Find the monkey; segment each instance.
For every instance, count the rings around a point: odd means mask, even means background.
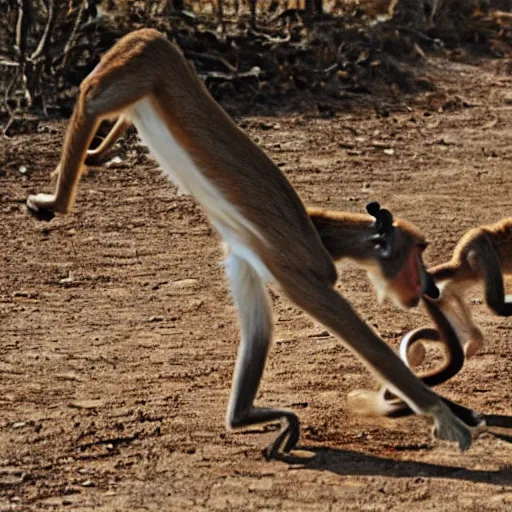
[[[483,285],[485,301],[488,306],[496,315],[505,317],[512,316],[512,300],[505,295],[503,276],[512,274],[512,218],[508,217],[493,224],[474,228],[465,233],[455,247],[451,260],[431,268],[429,272],[440,291],[438,306],[451,323],[463,345],[465,358],[471,358],[484,344],[484,336],[473,320],[466,296],[468,289],[474,285]],[[428,327],[416,330],[414,335],[403,339],[400,348],[401,358],[411,367],[418,366],[425,358],[425,349],[420,340],[427,339],[438,342],[445,342],[436,331]]]
[[[428,245],[425,238],[415,226],[403,219],[393,217],[389,210],[380,208],[378,202],[371,202],[366,207],[369,215],[325,210],[317,208],[307,208],[307,212],[317,231],[324,246],[333,260],[337,262],[344,258],[351,260],[359,267],[365,269],[376,291],[380,303],[388,296],[400,309],[412,308],[418,305],[422,293],[434,298],[439,297],[439,291],[423,265],[422,254]],[[370,219],[375,216],[375,223]]]
[[[294,303],[340,338],[394,394],[405,401],[415,413],[432,417],[438,438],[457,442],[462,452],[472,445],[471,428],[457,416],[436,393],[418,379],[393,350],[362,320],[349,303],[334,288],[337,272],[333,261],[296,191],[279,168],[231,119],[212,97],[181,51],[162,34],[154,29],[140,29],[123,37],[101,58],[100,62],[81,84],[79,96],[68,126],[58,167],[59,171],[54,194],[29,195],[26,208],[37,218],[48,220],[57,213],[66,214],[72,209],[87,150],[102,119],[126,117],[134,124],[140,136],[164,171],[179,187],[188,191],[203,209],[224,243],[226,258],[226,273],[240,322],[241,336],[226,419],[228,429],[237,429],[270,422],[281,422],[282,428],[265,452],[267,459],[294,449],[300,437],[300,420],[293,411],[256,405],[255,400],[270,346],[273,325],[266,285],[275,286]],[[391,250],[392,237],[382,237],[380,246],[385,253]],[[418,261],[411,260],[406,263],[423,278]],[[420,294],[422,286],[415,284]]]

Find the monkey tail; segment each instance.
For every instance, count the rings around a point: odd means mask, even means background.
[[[444,314],[436,302],[424,296],[423,301],[428,312],[437,328],[419,328],[409,332],[402,339],[400,346],[400,355],[403,361],[410,367],[414,366],[414,361],[409,359],[414,359],[415,351],[419,363],[424,357],[425,353],[420,340],[428,340],[442,343],[447,357],[447,361],[444,366],[439,369],[430,371],[424,374],[417,375],[424,383],[430,387],[436,386],[447,381],[460,372],[465,362],[465,355],[462,344],[456,331]]]

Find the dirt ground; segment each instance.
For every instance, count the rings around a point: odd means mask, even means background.
[[[0,286],[0,510],[84,510],[113,511],[166,510],[443,511],[512,510],[512,446],[486,434],[461,456],[454,445],[433,441],[427,419],[379,420],[350,416],[345,397],[350,390],[377,386],[362,364],[327,332],[276,292],[272,292],[277,332],[257,402],[297,410],[302,422],[301,447],[284,460],[265,462],[260,453],[276,432],[268,426],[248,433],[226,433],[224,419],[239,334],[236,317],[225,283],[218,240],[199,208],[164,179],[133,136],[119,146],[119,159],[83,178],[74,214],[43,224],[26,215],[23,204],[28,193],[50,190],[48,175],[56,163],[66,123],[42,123],[39,133],[0,140],[0,232],[2,240]],[[388,111],[369,97],[367,105],[327,119],[302,114],[238,119],[241,125],[261,144],[291,180],[306,204],[360,212],[368,201],[376,199],[424,229],[431,243],[425,255],[428,265],[446,260],[459,236],[468,228],[510,215],[512,94],[512,78],[500,74],[494,61],[477,66],[431,59],[427,71],[442,82],[439,91],[399,102]],[[474,316],[486,333],[487,343],[459,376],[439,389],[446,395],[480,411],[511,414],[512,322],[494,317],[482,303],[479,289],[472,293]],[[378,306],[365,274],[343,263],[338,288],[386,341],[396,346],[403,333],[426,322],[425,311],[398,311],[390,304]]]

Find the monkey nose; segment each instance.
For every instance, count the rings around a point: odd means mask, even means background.
[[[424,270],[424,275],[422,288],[422,293],[428,296],[433,299],[439,298],[440,294],[439,288],[437,286],[434,279],[430,273]]]

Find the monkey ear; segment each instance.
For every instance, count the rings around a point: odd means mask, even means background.
[[[425,268],[424,271],[423,294],[433,299],[438,299],[440,296],[440,292],[437,286],[433,277]]]
[[[374,201],[371,202],[370,202],[366,205],[366,209],[369,214],[374,217],[377,217],[377,215],[380,210],[380,205],[378,202]]]
[[[376,219],[375,225],[377,232],[371,239],[375,242],[376,249],[381,257],[387,259],[391,257],[394,251],[395,231],[393,224],[393,217],[390,211],[386,209],[381,209],[379,203],[374,201],[367,204],[366,208],[368,213]]]

